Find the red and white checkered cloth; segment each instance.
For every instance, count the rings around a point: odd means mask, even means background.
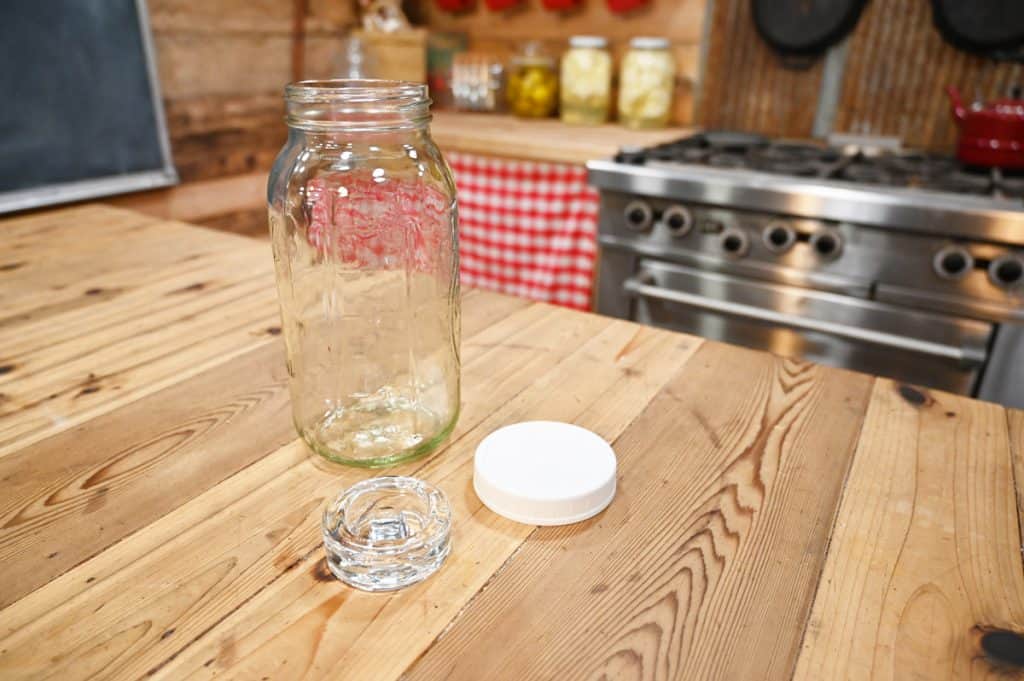
[[[463,285],[487,289],[584,310],[589,309],[596,257],[597,192],[587,185],[585,167],[566,164],[511,160],[449,152],[446,157],[454,173],[458,190],[461,279]]]

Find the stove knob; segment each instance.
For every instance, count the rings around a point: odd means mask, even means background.
[[[624,214],[626,225],[630,230],[638,232],[644,232],[650,229],[653,221],[653,211],[645,201],[635,200],[628,203],[625,208]]]
[[[693,225],[693,219],[689,209],[679,205],[674,205],[666,209],[663,215],[663,220],[668,228],[673,237],[679,238],[683,237],[689,233]]]
[[[810,244],[815,253],[824,260],[831,260],[837,258],[841,253],[843,246],[842,238],[837,232],[827,231],[818,232],[811,236],[810,240]]]
[[[965,248],[958,246],[947,246],[936,253],[933,260],[933,268],[937,275],[945,279],[958,280],[963,278],[974,269],[974,258]]]
[[[988,269],[989,278],[992,283],[1001,288],[1008,289],[1021,285],[1024,280],[1024,258],[1016,255],[1007,254],[999,257],[992,261]]]
[[[740,258],[746,255],[749,250],[750,244],[748,235],[744,231],[734,228],[728,228],[723,233],[720,240],[720,244],[723,252],[728,256],[734,258]]]
[[[769,250],[775,253],[781,254],[789,251],[797,240],[797,236],[795,230],[783,223],[770,223],[764,229],[762,233],[762,238],[765,245]]]

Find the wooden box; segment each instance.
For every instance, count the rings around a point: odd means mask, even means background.
[[[361,41],[367,58],[367,75],[374,78],[426,82],[427,74],[426,56],[427,30],[420,28],[413,28],[409,30],[396,33],[386,33],[368,32],[364,30],[354,30],[351,36]]]

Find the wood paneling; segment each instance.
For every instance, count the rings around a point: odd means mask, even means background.
[[[932,23],[931,6],[922,0],[872,0],[868,5],[850,41],[841,97],[834,130],[862,134],[898,136],[909,146],[950,150],[956,142],[956,131],[943,90],[946,85],[957,85],[968,102],[974,99],[986,100],[1006,96],[1013,85],[1024,82],[1024,66],[970,55],[946,44]]]
[[[786,68],[779,57],[758,35],[752,19],[750,0],[715,0],[705,74],[703,80],[697,121],[704,127],[758,132],[775,136],[803,138],[811,135],[822,75],[822,63],[819,59],[806,70]]]
[[[286,136],[283,114],[282,88],[293,79],[294,56],[292,50],[296,36],[294,3],[283,0],[229,1],[212,3],[201,0],[155,0],[150,3],[150,15],[174,161],[184,182],[268,169]],[[331,76],[342,33],[355,20],[351,2],[339,0],[308,0],[304,22],[305,47],[302,60],[305,72],[315,77]]]

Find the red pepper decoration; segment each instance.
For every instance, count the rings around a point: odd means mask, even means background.
[[[613,13],[624,14],[642,7],[650,3],[650,0],[607,0],[608,7]]]

